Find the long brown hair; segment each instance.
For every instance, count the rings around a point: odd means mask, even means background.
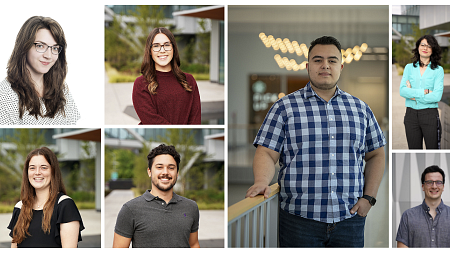
[[[31,158],[35,156],[44,156],[46,160],[50,165],[51,174],[50,187],[49,192],[50,190],[49,198],[43,208],[42,229],[46,234],[50,233],[51,225],[50,223],[55,203],[59,192],[66,194],[66,191],[63,182],[61,173],[56,155],[47,147],[43,147],[34,150],[29,153],[26,160],[23,171],[21,194],[22,207],[16,224],[13,230],[13,237],[12,242],[20,244],[27,236],[30,236],[28,229],[33,216],[32,206],[35,201],[36,195],[34,187],[30,184],[28,176],[28,169]]]
[[[177,46],[174,35],[166,28],[160,27],[152,30],[148,36],[145,47],[143,61],[141,67],[141,73],[144,77],[148,83],[148,89],[151,95],[157,94],[156,89],[158,85],[156,78],[156,74],[155,63],[152,57],[152,49],[151,49],[153,41],[156,35],[162,33],[168,37],[173,48],[173,57],[170,63],[171,65],[172,72],[175,76],[177,80],[182,86],[185,90],[191,92],[192,88],[189,84],[186,79],[186,75],[181,71],[180,66],[180,61],[179,54]]]
[[[66,103],[64,92],[64,83],[67,73],[66,50],[67,46],[63,30],[59,24],[54,20],[48,17],[37,16],[33,16],[24,23],[16,38],[15,46],[7,65],[7,79],[10,84],[12,89],[16,92],[19,98],[19,116],[21,119],[25,111],[29,111],[29,114],[36,117],[40,116],[53,118],[59,112],[65,115],[64,107]],[[26,66],[28,52],[34,45],[36,34],[41,29],[46,29],[50,31],[57,44],[63,47],[56,62],[44,76],[44,93],[43,98],[46,109],[46,114],[42,116],[41,109],[40,100],[30,73]]]

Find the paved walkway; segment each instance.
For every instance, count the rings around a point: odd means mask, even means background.
[[[79,248],[97,248],[101,247],[101,213],[94,210],[79,210],[86,230],[81,231],[82,235],[83,241],[79,243]],[[11,242],[11,238],[9,235],[10,231],[7,227],[9,223],[13,213],[7,213],[5,214],[0,214],[0,247],[10,247]]]
[[[137,125],[140,121],[135,113],[132,101],[132,94],[133,82],[127,83],[114,83],[112,84],[108,83],[108,78],[105,72],[105,121],[106,125]],[[224,103],[225,91],[224,86],[216,83],[212,83],[208,81],[197,81],[202,105],[202,119],[209,120],[218,114],[222,114],[222,119],[224,116]]]
[[[224,248],[224,210],[200,210],[199,239],[200,245],[201,247]],[[117,216],[123,204],[128,201],[134,198],[132,191],[128,190],[113,190],[105,199],[105,232],[104,234],[105,248],[111,248],[112,246],[115,225]]]

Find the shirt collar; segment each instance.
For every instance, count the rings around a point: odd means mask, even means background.
[[[144,199],[149,202],[154,200],[158,197],[153,195],[150,192],[150,190],[146,190],[144,194],[143,195]],[[180,196],[174,193],[173,194],[172,199],[168,202],[170,203],[174,203],[178,202],[182,200]]]
[[[312,88],[310,83],[309,81],[305,87],[304,98],[307,99],[311,97],[316,96],[319,98],[321,97],[317,95],[317,94]],[[336,85],[336,89],[335,93],[331,99],[339,95],[342,95],[344,93],[343,91],[339,89],[338,85]]]
[[[439,205],[437,206],[436,211],[441,212],[444,210],[445,206],[443,201],[441,198],[441,201]],[[423,205],[421,205],[424,211],[429,211],[429,208],[424,199],[422,204]]]

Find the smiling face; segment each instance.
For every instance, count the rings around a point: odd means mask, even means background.
[[[35,189],[36,190],[49,190],[51,179],[51,167],[49,163],[47,161],[44,156],[40,155],[38,155],[31,158],[28,167],[28,178],[30,183]]]
[[[425,194],[425,199],[428,200],[440,200],[444,189],[444,185],[439,186],[438,187],[436,183],[434,183],[430,186],[428,186],[425,182],[422,186],[422,188]],[[442,175],[438,172],[433,172],[431,173],[427,173],[425,176],[425,181],[430,181],[428,180],[435,181],[443,181],[443,179]]]
[[[148,174],[151,178],[152,184],[152,191],[155,187],[161,191],[168,191],[172,189],[175,184],[177,180],[178,175],[177,166],[175,159],[170,155],[166,154],[156,156],[153,160],[153,163],[151,169],[148,169]]]
[[[37,80],[42,78],[42,76],[48,72],[58,59],[58,55],[52,54],[49,47],[45,53],[37,52],[35,44],[34,43],[27,53],[27,57],[26,66],[30,73],[33,80]],[[40,29],[36,34],[35,43],[41,43],[50,46],[58,45],[49,30],[45,29]]]
[[[430,58],[432,54],[432,49],[430,45],[428,43],[426,39],[424,39],[420,42],[419,46],[418,51],[421,58]]]
[[[170,62],[172,61],[173,57],[173,49],[167,52],[163,46],[158,52],[154,52],[152,48],[151,51],[153,61],[154,59],[155,65],[155,69],[159,71],[165,72],[169,72],[172,68]],[[160,33],[155,36],[155,37],[152,43],[152,46],[156,44],[161,46],[167,44],[171,44],[171,43],[169,39],[165,34],[161,33]]]
[[[312,87],[318,89],[323,90],[327,90],[334,89],[339,79],[341,72],[343,68],[343,64],[341,64],[341,53],[335,45],[320,45],[320,44],[313,47],[309,54],[309,61],[307,67],[309,77]]]

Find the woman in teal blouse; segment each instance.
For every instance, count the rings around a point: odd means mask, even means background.
[[[400,95],[406,99],[405,104],[407,108],[404,119],[405,130],[409,149],[423,149],[422,144],[424,140],[427,149],[440,149],[441,127],[438,110],[438,103],[441,99],[443,91],[443,85],[444,73],[443,68],[439,65],[442,51],[438,43],[434,37],[430,35],[423,35],[416,43],[416,47],[412,50],[413,54],[413,63],[408,64],[405,68],[400,86]]]

